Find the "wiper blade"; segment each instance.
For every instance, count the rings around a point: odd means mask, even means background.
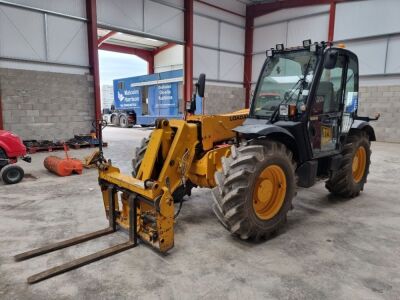
[[[309,67],[310,67],[310,65],[312,57],[309,58],[309,59],[303,75],[296,83],[291,90],[291,94],[285,99],[285,98],[281,101],[274,111],[271,116],[271,122],[274,122],[276,117],[277,112],[278,112],[281,105],[285,103],[288,103],[292,98],[294,94],[294,91],[297,90],[297,86],[301,81],[302,85],[301,85],[302,87],[304,82],[305,82]],[[300,91],[299,94],[300,96]],[[298,97],[299,99],[299,96]]]
[[[271,121],[274,121],[276,115],[279,110],[280,106],[285,103],[286,103],[290,100],[291,100],[294,94],[294,91],[297,90],[297,85],[305,80],[305,77],[301,78],[300,78],[291,89],[291,93],[286,99],[284,98],[277,106],[271,115]]]

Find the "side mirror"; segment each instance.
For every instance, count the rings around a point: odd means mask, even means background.
[[[324,63],[324,68],[330,70],[334,68],[336,64],[338,57],[338,51],[336,50],[328,50],[328,51],[325,56]]]
[[[198,82],[196,84],[197,92],[199,96],[203,98],[204,97],[205,87],[206,75],[202,73],[199,76]]]

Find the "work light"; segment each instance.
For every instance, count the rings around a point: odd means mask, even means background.
[[[282,44],[277,44],[276,46],[276,50],[279,51],[283,51],[284,49],[284,45]]]
[[[310,52],[316,52],[317,50],[317,43],[315,43],[311,45],[310,48]]]
[[[306,48],[310,47],[311,43],[311,39],[307,39],[309,40],[304,40],[303,43],[303,47]]]

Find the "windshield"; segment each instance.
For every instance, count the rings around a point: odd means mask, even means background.
[[[270,117],[281,103],[292,104],[296,104],[300,113],[303,109],[314,74],[317,61],[316,54],[307,50],[302,50],[276,54],[268,59],[266,63],[258,85],[253,104],[253,115],[260,117]]]

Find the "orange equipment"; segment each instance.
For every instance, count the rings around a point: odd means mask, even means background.
[[[51,172],[56,174],[60,176],[69,176],[73,173],[81,175],[83,169],[83,165],[81,161],[77,159],[71,158],[68,155],[68,150],[66,145],[64,143],[64,149],[66,156],[65,158],[61,158],[56,156],[51,156],[47,157],[44,161],[44,165],[46,169],[47,169]]]

